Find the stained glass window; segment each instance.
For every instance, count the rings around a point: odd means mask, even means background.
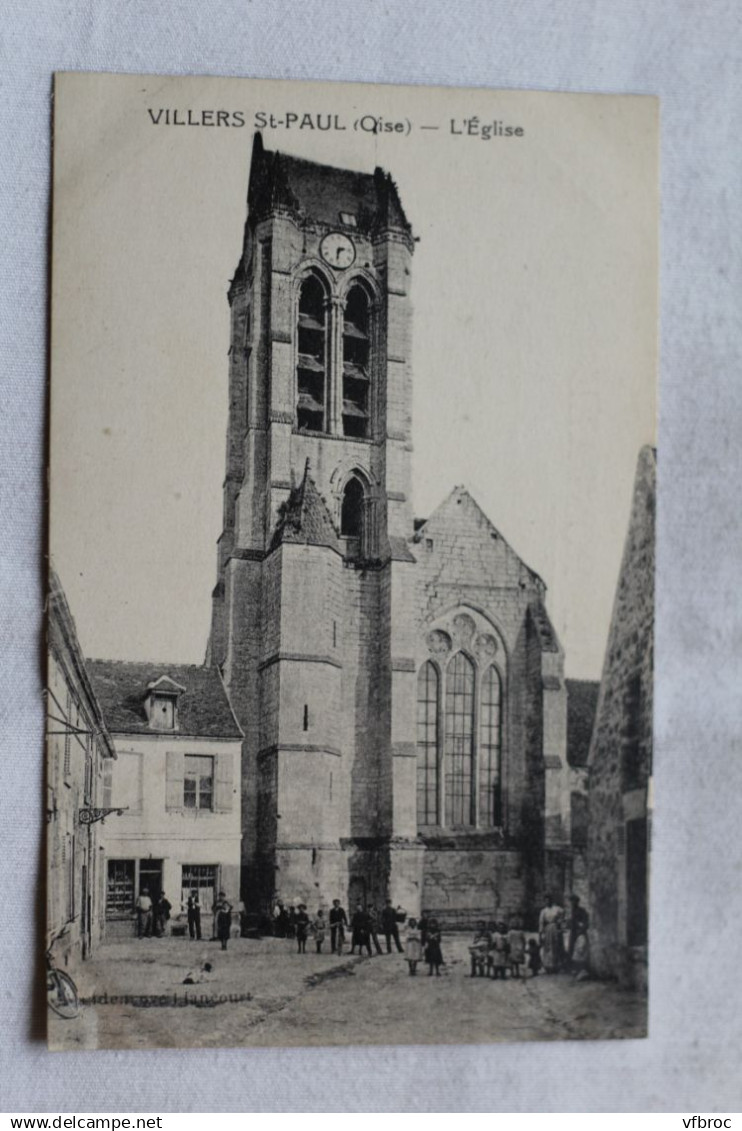
[[[429,661],[423,665],[418,675],[417,692],[417,816],[418,826],[430,826],[438,823],[438,684],[438,674],[434,664]]]
[[[479,818],[481,827],[502,825],[501,774],[501,679],[495,666],[490,666],[485,672],[482,680],[480,726],[479,771]]]
[[[472,803],[473,717],[474,693],[474,670],[472,662],[460,651],[453,658],[448,666],[446,678],[445,746],[445,824],[453,826],[467,826],[473,824]]]

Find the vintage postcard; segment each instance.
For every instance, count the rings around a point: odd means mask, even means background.
[[[645,1035],[651,794],[658,174],[658,102],[646,97],[64,73],[55,78],[47,795],[49,1044],[52,1049],[484,1042]]]

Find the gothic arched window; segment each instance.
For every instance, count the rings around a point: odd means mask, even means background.
[[[490,666],[485,672],[482,679],[481,696],[479,758],[479,820],[482,827],[502,826],[502,817],[501,755],[502,741],[502,718],[501,714],[502,688],[499,672],[495,666]]]
[[[296,415],[298,428],[318,432],[327,432],[327,332],[326,291],[317,275],[309,275],[301,285],[299,300],[297,339],[297,396]]]
[[[361,481],[354,475],[348,481],[344,489],[341,507],[341,536],[357,539],[362,542],[364,526],[365,493]]]
[[[433,663],[428,660],[419,671],[417,683],[417,731],[416,736],[417,758],[417,823],[419,827],[429,826],[438,824],[438,690],[439,682],[438,673]]]
[[[472,793],[474,680],[474,666],[464,653],[458,652],[449,663],[446,675],[445,743],[444,749],[445,765],[445,823],[452,826],[468,826],[473,824]]]
[[[349,291],[345,307],[343,326],[342,416],[343,434],[350,437],[369,437],[371,433],[370,422],[371,388],[371,306],[368,292],[359,284],[355,284]]]

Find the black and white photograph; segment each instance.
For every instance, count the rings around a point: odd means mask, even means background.
[[[48,1044],[52,1050],[485,1043],[646,1037],[652,804],[652,749],[657,336],[658,102],[651,97],[69,73],[55,76],[52,272],[46,823]]]

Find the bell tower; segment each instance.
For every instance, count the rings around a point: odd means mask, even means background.
[[[378,167],[371,173],[337,168],[265,150],[260,132],[253,143],[242,254],[230,286],[229,413],[223,512],[209,654],[222,673],[245,736],[243,756],[243,882],[245,900],[255,907],[279,893],[285,898],[384,898],[389,887],[389,840],[395,835],[392,709],[394,634],[392,609],[412,583],[410,471],[411,433],[411,296],[412,231],[391,176]]]

